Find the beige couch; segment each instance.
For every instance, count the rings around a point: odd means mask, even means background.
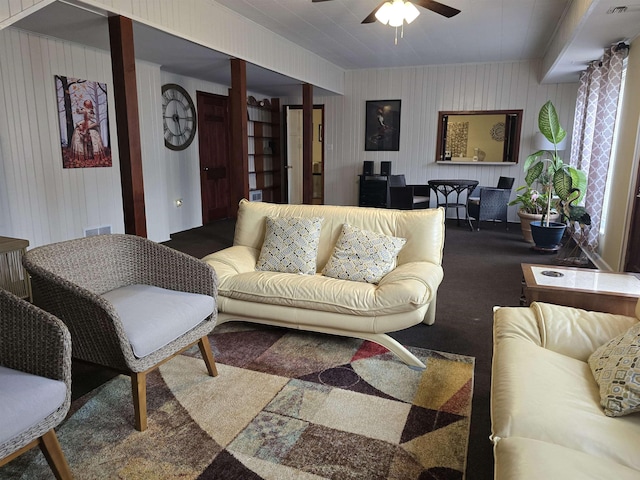
[[[639,318],[580,310],[574,308],[533,302],[530,307],[506,307],[497,309],[494,314],[494,346],[491,397],[492,437],[494,445],[496,479],[602,479],[640,479],[640,413],[620,417],[606,417],[600,404],[599,389],[587,361],[588,357],[600,346],[630,328]],[[636,316],[640,318],[640,302],[636,308]]]
[[[398,342],[386,334],[422,323],[433,324],[435,317],[436,291],[443,278],[442,259],[444,239],[444,215],[442,209],[406,211],[340,206],[280,205],[242,200],[239,207],[233,246],[206,256],[203,260],[215,269],[219,279],[218,300],[218,324],[233,320],[241,320],[366,339],[381,344],[396,354],[409,365],[424,368],[424,364]],[[313,275],[255,271],[265,233],[265,220],[267,216],[284,217],[323,218],[317,258],[317,272],[321,272],[332,252],[344,223],[348,223],[359,228],[408,239],[397,258],[397,266],[376,285],[367,283],[331,278],[319,274]]]

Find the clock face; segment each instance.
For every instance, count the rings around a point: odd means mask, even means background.
[[[194,139],[196,131],[196,113],[194,105],[189,95],[185,89],[175,84],[167,84],[162,87],[162,104],[165,146],[170,149],[175,150],[182,150],[188,147]]]

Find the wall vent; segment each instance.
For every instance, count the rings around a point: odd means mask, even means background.
[[[84,230],[85,236],[86,237],[98,235],[111,234],[111,227],[112,226],[108,225],[107,226],[103,226],[94,228],[86,229]]]
[[[624,13],[627,11],[628,7],[626,6],[619,6],[615,7],[612,7],[608,9],[606,13],[609,14],[619,14]]]

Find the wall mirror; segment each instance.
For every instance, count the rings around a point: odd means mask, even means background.
[[[488,110],[486,111],[440,111],[439,115],[436,157],[436,163],[453,162],[463,162],[475,164],[514,164],[518,162],[518,157],[522,119],[522,110]]]

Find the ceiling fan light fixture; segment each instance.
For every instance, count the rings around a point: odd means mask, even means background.
[[[376,19],[382,23],[382,24],[387,25],[389,22],[391,15],[392,8],[392,4],[387,1],[376,11],[375,15]]]
[[[401,27],[405,21],[409,24],[415,20],[420,13],[414,4],[408,1],[402,0],[393,0],[392,2],[388,1],[386,2],[376,11],[375,16],[378,21],[385,25],[388,25],[392,27]]]
[[[409,24],[413,22],[419,15],[420,13],[416,6],[412,3],[407,1],[404,5],[404,15],[405,21]]]

